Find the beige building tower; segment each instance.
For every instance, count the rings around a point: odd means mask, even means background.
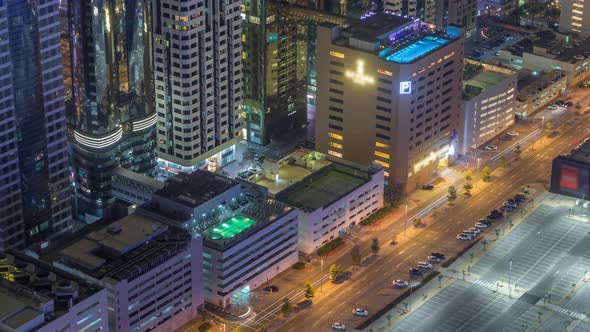
[[[405,190],[411,190],[431,180],[455,156],[458,140],[457,133],[462,105],[462,77],[464,40],[459,29],[452,26],[445,31],[430,30],[431,25],[393,15],[379,14],[344,29],[328,24],[318,27],[317,72],[318,82],[317,95],[316,150],[363,165],[369,165],[374,162],[381,164],[385,170],[385,176]]]

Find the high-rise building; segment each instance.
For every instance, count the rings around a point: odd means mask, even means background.
[[[507,15],[519,6],[520,1],[514,0],[478,0],[478,11],[482,14],[498,16],[503,16]]]
[[[449,25],[449,24],[462,27],[464,29],[465,37],[468,38],[477,30],[477,0],[436,0],[436,13],[434,22],[439,27],[443,28]]]
[[[326,24],[318,26],[317,59],[318,81],[316,123],[316,150],[366,166],[376,162],[382,165],[386,177],[408,191],[428,181],[455,156],[458,140],[457,133],[462,105],[463,39],[459,28],[451,26],[445,31],[432,29],[432,24],[424,24],[417,20],[381,13],[343,29],[333,24]]]
[[[241,120],[238,109],[242,100],[242,19],[240,15],[241,0],[209,0],[198,2],[188,7],[180,7],[177,0],[153,1],[155,103],[158,116],[157,135],[159,169],[165,173],[191,172],[197,169],[215,169],[234,160],[235,143],[241,139]]]
[[[386,0],[383,5],[384,10],[391,12],[398,15],[421,19],[423,21],[434,24],[436,21],[437,9],[436,0]]]
[[[559,30],[568,33],[573,33],[577,34],[581,37],[590,37],[590,4],[588,1],[580,0],[559,0],[560,8],[560,13]]]
[[[128,1],[106,0],[99,2],[88,0],[64,2],[62,14],[64,29],[62,36],[64,62],[66,66],[64,82],[66,89],[66,106],[69,124],[68,131],[73,154],[71,159],[74,184],[74,212],[81,221],[92,222],[102,216],[104,207],[113,201],[111,190],[111,172],[115,167],[120,166],[142,174],[154,175],[156,167],[155,148],[155,134],[156,114],[153,108],[151,20],[151,0]]]
[[[306,78],[298,77],[297,72],[298,47],[307,49],[307,44],[298,43],[298,39],[305,38],[303,33],[298,35],[298,24],[287,17],[284,6],[278,4],[271,7],[265,0],[245,0],[243,6],[243,35],[242,39],[244,47],[243,57],[244,67],[244,102],[242,115],[245,120],[246,137],[248,141],[259,144],[268,144],[271,138],[281,136],[290,130],[306,123]]]
[[[59,0],[43,2],[10,0],[0,3],[1,40],[0,44],[2,76],[2,104],[0,108],[2,145],[0,152],[2,159],[2,202],[0,222],[0,248],[16,247],[43,242],[55,235],[67,230],[71,217],[70,190],[68,172],[68,161],[62,68],[60,48]]]

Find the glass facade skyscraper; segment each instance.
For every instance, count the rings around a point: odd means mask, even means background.
[[[59,0],[38,1],[0,0],[0,62],[2,101],[0,109],[0,156],[2,160],[1,182],[0,248],[13,247],[20,248],[27,245],[43,242],[55,235],[67,231],[71,217],[70,190],[68,176],[68,160],[62,67],[60,47]]]
[[[65,26],[62,41],[63,57],[67,68],[65,72],[66,100],[68,119],[68,132],[72,149],[72,175],[75,188],[74,199],[75,213],[79,219],[88,222],[102,216],[104,207],[114,200],[111,194],[111,170],[119,166],[147,175],[155,175],[155,134],[156,114],[153,108],[151,19],[151,0],[71,0],[62,11],[62,22]]]

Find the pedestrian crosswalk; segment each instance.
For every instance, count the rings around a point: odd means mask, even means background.
[[[491,282],[490,282],[484,280],[478,279],[473,282],[473,283],[490,289],[495,290],[496,290],[499,286]]]
[[[560,307],[556,307],[555,310],[556,311],[562,314],[573,317],[574,318],[582,320],[586,318],[587,317],[583,314]]]

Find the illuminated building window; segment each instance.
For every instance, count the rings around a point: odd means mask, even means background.
[[[328,154],[339,158],[342,158],[342,153],[336,152],[337,151],[328,150]]]
[[[342,144],[341,144],[334,142],[329,142],[329,144],[330,146],[341,150],[343,148]]]
[[[342,53],[334,51],[330,51],[330,55],[338,58],[343,58],[346,56]]]
[[[389,177],[390,174],[388,173],[390,172],[384,171],[384,175],[385,177]]]
[[[329,137],[339,140],[343,140],[343,136],[332,132],[329,132]]]
[[[390,155],[389,154],[378,151],[375,151],[374,154],[379,157],[386,159],[390,159]]]
[[[573,26],[579,27],[582,27],[582,24],[573,22],[570,24]]]
[[[389,168],[390,166],[390,164],[389,163],[378,160],[375,160],[375,162],[379,164],[384,168]]]
[[[386,144],[379,142],[375,142],[375,146],[379,148],[388,149],[389,149],[389,148],[388,144]]]

